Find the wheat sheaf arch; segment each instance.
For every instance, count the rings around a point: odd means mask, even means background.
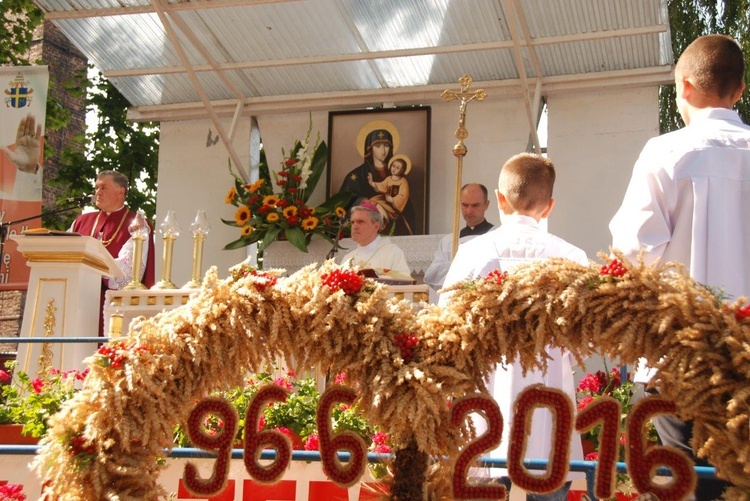
[[[730,497],[745,499],[750,491],[750,319],[743,318],[741,304],[721,304],[709,291],[693,282],[679,268],[632,265],[618,255],[626,270],[621,277],[602,276],[598,264],[583,266],[559,259],[527,265],[500,279],[484,279],[456,284],[449,308],[430,306],[416,315],[408,302],[388,298],[385,286],[366,280],[357,292],[334,262],[309,266],[284,279],[272,271],[255,273],[243,265],[235,267],[230,278],[218,280],[215,268],[207,273],[201,291],[182,307],[131,323],[129,337],[107,344],[112,363],[97,363],[97,355],[88,360],[91,370],[83,387],[54,418],[34,465],[42,474],[49,499],[155,499],[166,494],[158,484],[158,461],[171,446],[174,425],[185,422],[196,403],[213,392],[241,386],[245,375],[280,357],[293,358],[298,368],[320,367],[359,382],[357,404],[369,422],[388,432],[396,453],[392,498],[402,500],[449,498],[451,459],[428,475],[416,457],[455,457],[469,439],[465,427],[452,426],[448,400],[474,395],[484,389],[483,379],[501,359],[518,357],[524,368],[543,368],[546,362],[537,356],[539,346],[554,345],[568,349],[579,361],[597,352],[633,365],[641,354],[656,368],[663,397],[674,401],[681,418],[694,420],[694,447],[715,465],[720,475],[735,484]],[[407,331],[420,339],[412,361],[404,362],[393,336]],[[81,463],[81,447],[87,460]]]

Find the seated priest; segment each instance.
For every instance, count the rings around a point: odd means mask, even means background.
[[[128,178],[120,172],[108,170],[98,173],[95,183],[95,204],[100,211],[85,213],[77,217],[72,226],[72,231],[99,239],[123,272],[124,277],[104,277],[102,281],[101,295],[102,307],[100,311],[99,334],[103,334],[103,310],[104,294],[107,289],[116,290],[123,288],[131,279],[133,271],[134,243],[128,228],[137,214],[124,205],[128,188]],[[154,250],[153,231],[150,231],[150,237],[144,240],[141,267],[141,281],[147,287],[154,286]]]
[[[351,238],[358,244],[356,249],[345,255],[342,261],[344,265],[354,266],[362,270],[373,270],[378,278],[411,279],[411,273],[404,254],[402,250],[388,239],[380,236],[379,232],[383,226],[383,218],[376,205],[367,199],[352,208],[350,213],[351,227]]]

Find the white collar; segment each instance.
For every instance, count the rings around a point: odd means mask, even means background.
[[[500,213],[500,219],[502,224],[520,224],[533,227],[539,229],[541,228],[540,222],[530,216],[523,215],[517,214],[506,214]]]
[[[377,235],[375,239],[367,245],[358,247],[358,252],[366,254],[373,253],[376,251],[379,246],[382,239],[380,235]]]

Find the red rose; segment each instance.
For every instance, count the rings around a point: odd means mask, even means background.
[[[285,161],[284,165],[287,167],[293,166],[299,162],[299,159],[295,158],[290,158]]]

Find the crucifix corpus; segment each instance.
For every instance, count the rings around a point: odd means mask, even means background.
[[[462,183],[462,172],[463,158],[467,153],[468,149],[462,141],[469,136],[466,126],[466,108],[468,103],[473,100],[482,101],[488,96],[483,89],[478,89],[474,91],[469,91],[472,80],[468,75],[464,75],[458,80],[461,87],[460,91],[446,89],[441,96],[444,101],[449,102],[456,100],[460,100],[458,127],[453,135],[459,140],[453,148],[453,153],[457,160],[454,212],[453,230],[452,239],[452,258],[456,254],[458,245],[460,194]]]

